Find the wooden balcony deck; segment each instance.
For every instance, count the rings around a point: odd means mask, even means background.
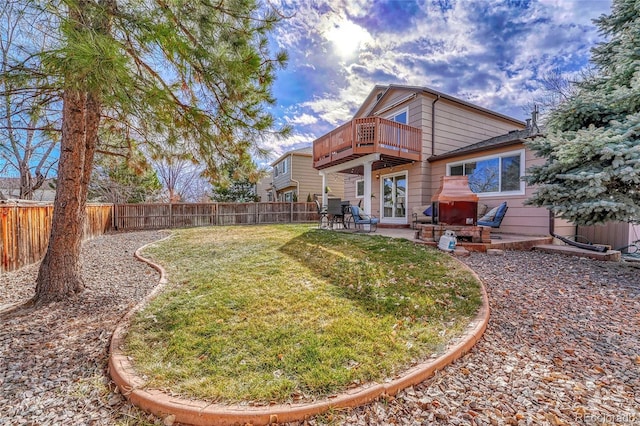
[[[387,163],[400,164],[415,161],[421,161],[422,133],[421,129],[378,117],[368,117],[355,119],[339,127],[327,134],[315,140],[313,144],[313,167],[319,170],[346,162],[373,153],[381,153],[385,158]]]

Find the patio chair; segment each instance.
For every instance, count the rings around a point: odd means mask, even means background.
[[[378,218],[368,215],[361,211],[361,209],[357,206],[351,206],[351,212],[355,230],[364,229],[364,225],[369,225],[368,232],[376,231],[377,225],[379,221]]]
[[[499,228],[504,217],[508,209],[507,203],[503,202],[498,206],[493,208],[477,221],[478,226],[484,226],[494,228]]]
[[[327,213],[328,213],[330,220],[330,225],[333,230],[334,225],[338,224],[342,224],[344,228],[344,212],[342,204],[342,200],[339,198],[329,198],[328,201]]]

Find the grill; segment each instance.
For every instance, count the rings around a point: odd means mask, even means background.
[[[435,223],[446,225],[467,226],[477,226],[477,218],[478,196],[470,190],[467,176],[442,176],[439,190],[433,195],[432,200],[436,214],[434,215]]]

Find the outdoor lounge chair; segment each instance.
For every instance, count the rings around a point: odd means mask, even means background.
[[[360,207],[351,205],[351,212],[355,230],[364,229],[364,225],[369,225],[368,232],[376,231],[377,225],[379,221],[378,218],[373,217],[362,212]]]
[[[506,202],[502,202],[499,206],[495,207],[486,213],[482,218],[478,219],[477,224],[480,226],[485,226],[493,228],[499,228],[504,217],[508,209]]]

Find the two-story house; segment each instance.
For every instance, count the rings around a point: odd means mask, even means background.
[[[320,198],[323,194],[333,197],[344,198],[344,175],[337,173],[328,174],[324,182],[317,170],[313,168],[312,147],[307,147],[301,149],[293,150],[285,153],[271,164],[272,168],[271,176],[272,182],[269,190],[271,195],[266,198],[271,201],[283,201],[287,202],[296,201],[306,201],[315,197]]]
[[[524,205],[524,201],[535,189],[527,186],[522,179],[528,166],[541,161],[525,145],[526,138],[535,136],[535,132],[525,122],[487,109],[429,88],[398,85],[377,85],[370,93],[352,120],[314,141],[313,146],[313,165],[323,175],[337,172],[349,174],[344,188],[348,198],[353,194],[362,195],[365,211],[379,217],[381,226],[410,226],[412,207],[428,204],[440,185],[441,176],[466,175],[481,183],[472,188],[478,195],[481,202],[491,207],[505,201],[510,208],[500,228],[502,232],[536,235],[548,235],[550,222],[548,210]],[[573,235],[574,228],[565,221],[554,219],[555,232],[565,235]]]

